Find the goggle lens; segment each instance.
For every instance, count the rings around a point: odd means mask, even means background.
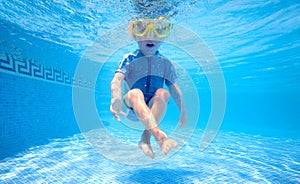
[[[149,24],[150,23],[148,23],[144,21],[138,20],[137,22],[133,24],[133,28],[135,33],[140,34],[144,34],[144,33],[146,30]]]

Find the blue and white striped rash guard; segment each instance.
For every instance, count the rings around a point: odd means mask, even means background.
[[[170,60],[162,56],[158,51],[152,56],[144,56],[140,50],[134,51],[136,52],[125,55],[118,68],[116,71],[125,74],[125,79],[130,89],[138,88],[142,91],[145,97],[145,102],[147,102],[153,97],[155,93],[159,88],[163,88],[164,81],[168,87],[174,83],[175,83],[177,77],[174,65],[172,64]]]

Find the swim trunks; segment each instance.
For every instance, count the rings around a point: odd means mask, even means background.
[[[135,121],[139,121],[138,117],[136,116],[135,112],[132,107],[129,107],[126,102],[124,98],[123,102],[128,109],[129,109],[127,113],[127,118],[130,120]],[[150,106],[150,102],[152,98],[151,98],[146,101],[145,102],[148,106],[149,108]]]

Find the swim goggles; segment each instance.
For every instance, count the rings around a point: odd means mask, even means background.
[[[144,19],[140,19],[134,20],[131,22],[132,26],[132,33],[136,36],[141,37],[148,36],[151,30],[157,38],[165,38],[169,35],[171,26],[170,22],[168,22],[167,18],[163,17],[157,17],[159,18],[152,19],[148,18]]]

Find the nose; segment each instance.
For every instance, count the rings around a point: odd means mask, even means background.
[[[154,30],[149,30],[147,34],[147,38],[152,39],[156,36],[155,35],[153,31]]]

